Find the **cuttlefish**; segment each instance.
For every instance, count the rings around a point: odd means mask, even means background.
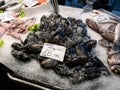
[[[115,36],[112,48],[109,50],[108,51],[108,57],[107,61],[110,66],[112,71],[116,73],[120,73],[120,23],[118,24],[117,25],[115,29]]]

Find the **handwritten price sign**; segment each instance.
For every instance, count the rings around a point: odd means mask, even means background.
[[[9,21],[13,19],[13,17],[10,13],[6,12],[0,14],[0,18],[2,22]]]
[[[44,45],[40,54],[40,56],[51,58],[59,61],[63,62],[66,49],[65,47],[57,45],[46,43],[44,43]]]
[[[35,0],[24,0],[23,2],[26,6],[31,7],[37,4],[39,2]]]
[[[99,23],[106,22],[110,21],[109,16],[106,14],[100,14],[96,16],[95,15],[94,20]]]

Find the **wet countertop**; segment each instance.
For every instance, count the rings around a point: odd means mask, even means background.
[[[41,82],[41,81],[49,84],[53,86],[56,86],[61,87],[66,90],[120,90],[120,77],[112,73],[111,72],[111,76],[105,77],[101,77],[97,79],[95,79],[91,81],[86,81],[80,84],[75,85],[71,84],[69,80],[60,76],[55,74],[54,71],[50,70],[43,69],[40,65],[39,61],[35,60],[31,60],[27,62],[23,62],[19,60],[16,60],[11,54],[11,49],[12,51],[11,44],[14,42],[19,42],[19,41],[7,35],[5,35],[1,38],[4,40],[4,44],[3,47],[0,48],[0,62],[9,68],[14,71],[14,73],[18,75],[27,79],[37,81],[37,82]],[[90,19],[90,12],[83,12],[83,10],[82,9],[69,7],[64,6],[60,6],[60,14],[64,17],[73,17],[77,19],[82,19],[84,23],[85,21],[85,19],[89,17]],[[45,4],[40,7],[28,9],[25,10],[26,16],[27,18],[35,16],[36,17],[38,17],[38,23],[39,21],[41,16],[44,15],[48,15],[53,12],[52,11],[51,5],[48,3],[49,4]],[[109,69],[107,62],[107,58],[106,49],[102,47],[97,44],[96,48],[95,49],[96,54],[99,58],[105,65]],[[101,36],[95,32],[88,28],[87,27],[88,32],[88,36],[89,34],[93,39],[97,40],[97,41],[101,39]],[[23,39],[28,35],[26,34],[24,35],[22,35],[22,39]],[[32,10],[32,14],[31,12]]]

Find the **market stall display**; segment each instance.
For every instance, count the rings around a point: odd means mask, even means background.
[[[50,0],[18,0],[20,1],[16,0],[18,1],[14,0],[11,0],[6,3],[2,3],[4,4],[0,7],[0,10],[5,10],[3,11],[8,10],[15,10],[16,8],[16,11],[20,9],[21,8],[26,8],[30,7],[28,8],[38,6],[44,3],[46,3]]]
[[[66,18],[64,18],[60,15],[54,14],[49,15],[51,16],[45,17],[47,16],[42,16],[41,18],[39,31],[37,31],[34,33],[30,33],[25,40],[22,45],[18,43],[13,43],[12,46],[13,49],[11,53],[15,58],[24,61],[26,61],[32,58],[39,60],[42,67],[44,68],[53,69],[56,73],[62,75],[60,76],[65,76],[71,79],[73,83],[80,83],[85,80],[90,80],[100,76],[101,75],[106,75],[106,76],[110,74],[106,67],[104,65],[98,58],[99,57],[94,56],[92,50],[96,45],[96,40],[92,40],[87,34],[86,26],[80,19],[78,20],[75,19],[70,17]],[[42,50],[43,46],[46,43],[48,43],[56,45],[64,46],[66,49],[65,56],[63,62],[61,62],[62,60],[59,61],[53,58],[49,58],[49,56],[48,54],[50,54],[55,51],[49,47],[49,48],[44,51],[46,53],[44,56],[48,55],[48,58],[44,57],[43,57],[39,55]],[[60,55],[54,54],[58,56]]]
[[[9,68],[14,72],[13,76],[23,77],[24,79],[28,81],[32,81],[37,84],[41,83],[45,83],[45,87],[49,86],[58,87],[63,90],[85,90],[89,88],[91,90],[95,89],[102,90],[118,89],[119,90],[119,76],[112,74],[106,77],[105,77],[100,74],[109,74],[109,72],[106,67],[107,67],[107,53],[106,49],[102,47],[98,44],[96,44],[96,40],[100,40],[102,38],[98,34],[87,27],[84,23],[86,19],[86,18],[90,17],[90,13],[86,13],[82,12],[83,10],[75,8],[60,6],[60,15],[56,16],[53,15],[49,16],[51,12],[49,5],[45,7],[41,7],[41,12],[40,12],[36,14],[34,13],[38,11],[33,11],[32,15],[31,16],[35,15],[39,17],[37,21],[41,23],[40,25],[40,29],[39,30],[29,34],[25,34],[25,39],[22,39],[23,43],[6,35],[5,35],[1,38],[4,39],[4,44],[2,48],[0,48],[0,58],[1,56],[0,62]],[[69,58],[62,62],[58,61],[55,61],[52,59],[39,56],[41,50],[44,42],[61,45],[67,48],[65,58]],[[71,54],[77,54],[85,57],[77,57],[79,58],[83,58],[80,61],[74,57],[75,56]],[[72,76],[73,83],[69,82]],[[86,80],[86,81],[80,84],[81,80]],[[30,11],[26,16],[26,17],[30,15]],[[61,25],[56,25],[55,22],[59,22],[57,23]],[[81,38],[77,38],[80,34]],[[70,59],[70,63],[66,60]],[[79,61],[80,65],[76,65]],[[54,68],[55,72],[51,69]],[[83,63],[82,60],[86,60]],[[52,68],[50,69],[44,69],[46,68]],[[74,83],[80,83],[78,84],[72,84]],[[65,27],[68,25],[70,27]],[[76,46],[73,48],[74,44]],[[71,57],[73,58],[72,60],[71,62]],[[41,18],[41,22],[39,20]],[[56,28],[58,29],[56,32]],[[88,58],[89,56],[89,59],[85,59]],[[81,40],[81,42],[78,41]],[[67,24],[62,24],[65,23]],[[79,26],[80,23],[80,28]],[[63,30],[58,30],[61,29]],[[21,55],[22,57],[19,56]],[[80,75],[81,77],[78,76]]]
[[[21,18],[25,17],[25,12],[23,11],[25,11],[32,8],[38,8],[50,2],[49,0],[18,0],[20,1],[16,0],[18,1],[14,0],[11,0],[9,1],[5,3],[3,3],[5,4],[0,7],[0,11],[1,13],[5,12],[9,12],[12,16],[13,15],[14,18],[18,17],[16,18]]]
[[[100,34],[104,39],[101,39],[99,42],[100,45],[104,47],[109,48],[108,51],[108,57],[107,61],[110,66],[111,70],[116,73],[119,73],[120,72],[119,63],[120,62],[119,55],[120,57],[119,53],[120,55],[119,49],[120,51],[119,47],[120,47],[119,45],[120,41],[119,43],[119,38],[120,26],[119,28],[120,19],[115,17],[111,16],[99,11],[96,11],[92,13],[96,13],[96,16],[92,18],[94,19],[86,19],[86,22],[89,27],[93,30]],[[108,25],[108,28],[104,28],[106,27],[103,25]],[[112,44],[113,42],[113,46]]]

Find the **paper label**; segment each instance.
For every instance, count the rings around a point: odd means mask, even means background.
[[[94,19],[95,21],[99,23],[106,22],[110,21],[109,16],[106,14],[99,14],[95,16]]]
[[[31,7],[37,4],[39,2],[35,0],[24,0],[23,2],[26,6]]]
[[[10,13],[6,12],[0,14],[0,18],[2,22],[9,21],[13,19],[13,17]]]
[[[62,46],[52,44],[46,43],[44,43],[44,45],[40,54],[40,56],[51,58],[59,61],[63,62],[65,54],[66,48]]]

